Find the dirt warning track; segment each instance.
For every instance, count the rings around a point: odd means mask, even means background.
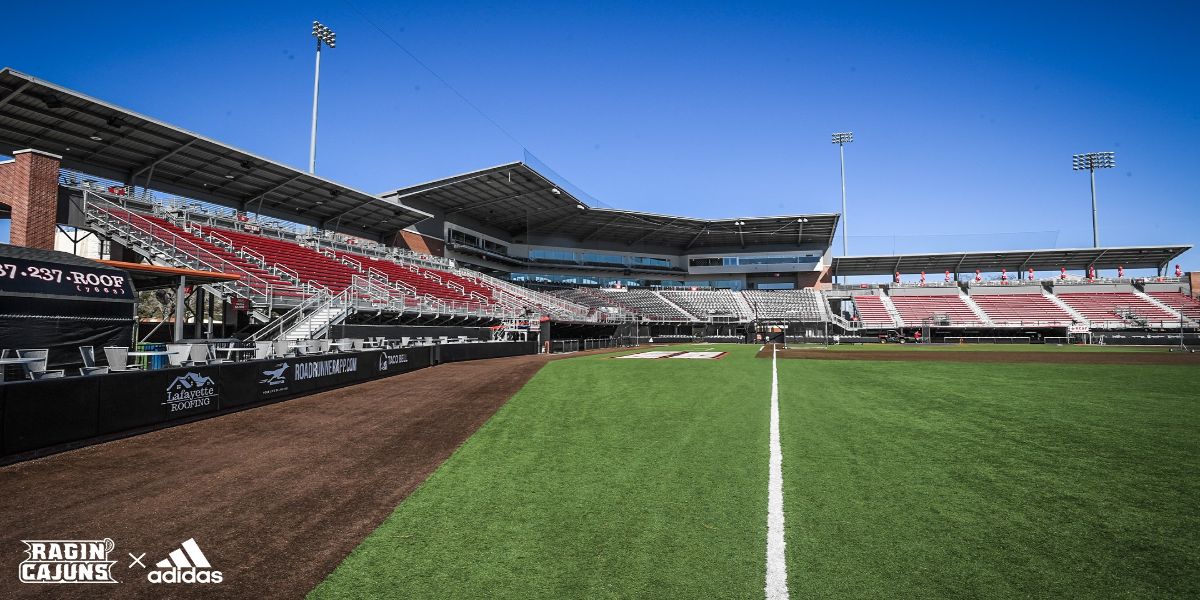
[[[0,597],[111,598],[211,597],[230,598],[301,598],[335,568],[343,558],[549,360],[543,356],[526,356],[448,364],[0,468]],[[120,584],[66,585],[25,584],[18,581],[18,566],[26,557],[22,540],[104,540],[115,540],[113,573]],[[147,570],[192,538],[224,580],[221,584],[150,584]],[[129,553],[140,556],[145,567],[133,566]]]
[[[1200,365],[1200,353],[1132,351],[1081,351],[1077,352],[1027,351],[965,351],[920,349],[904,350],[860,350],[781,349],[777,356],[782,359],[919,362],[992,363],[1084,364],[1103,365]],[[771,358],[771,350],[769,346],[757,354],[757,358]]]

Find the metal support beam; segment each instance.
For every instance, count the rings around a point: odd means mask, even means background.
[[[186,276],[180,276],[179,284],[176,291],[175,314],[175,319],[173,337],[173,341],[177,342],[183,338],[183,333],[185,314],[185,302]]]
[[[152,161],[135,167],[136,170],[132,171],[129,177],[129,184],[133,185],[133,179],[183,150],[191,146],[198,140],[193,138],[175,148],[169,152],[164,154]]]

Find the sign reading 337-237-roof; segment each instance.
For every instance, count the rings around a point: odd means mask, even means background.
[[[113,269],[91,268],[86,266],[43,262],[3,256],[0,260],[0,290],[10,293],[22,293],[61,296],[129,299],[133,297],[133,288],[125,272]]]

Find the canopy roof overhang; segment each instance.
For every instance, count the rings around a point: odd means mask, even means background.
[[[832,243],[839,214],[802,214],[786,216],[707,219],[663,215],[590,206],[524,162],[514,162],[383,193],[385,199],[419,202],[420,206],[436,208],[450,224],[458,214],[480,223],[503,230],[515,238],[534,234],[545,237],[566,237],[581,242],[600,240],[630,245],[645,244],[695,251],[708,247],[815,245],[827,246]]]
[[[386,240],[402,229],[430,217],[426,213],[307,173],[5,67],[0,72],[0,155],[31,148],[61,156],[63,167],[99,177],[277,218],[366,238]]]
[[[1161,269],[1190,249],[1192,245],[1174,245],[1170,246],[1146,246],[1070,249],[1023,250],[1015,251],[938,253],[868,256],[833,257],[831,274],[844,276],[905,274],[973,271],[977,269],[983,272],[998,272],[1004,269],[1014,272],[1030,269],[1037,271],[1056,271],[1062,268],[1073,270],[1085,270],[1090,267],[1109,269],[1120,266],[1129,269],[1153,268]]]
[[[126,271],[134,283],[137,290],[147,290],[176,288],[183,277],[187,285],[204,285],[238,280],[241,276],[218,272],[184,269],[150,264],[101,259],[96,262]]]

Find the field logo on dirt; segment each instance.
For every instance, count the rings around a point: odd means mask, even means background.
[[[166,399],[163,404],[168,407],[168,412],[172,413],[206,407],[216,400],[218,395],[217,386],[212,378],[191,371],[183,375],[176,377],[166,388]]]
[[[614,358],[627,359],[657,359],[670,357],[682,353],[677,351],[648,351],[616,357]]]
[[[679,353],[669,357],[673,359],[691,359],[712,360],[719,359],[726,355],[726,352],[710,351],[691,351],[687,352]]]
[[[112,572],[112,566],[116,561],[107,558],[116,545],[111,538],[100,540],[24,540],[27,558],[19,564],[19,580],[24,583],[43,583],[56,584],[79,583],[118,583]]]
[[[192,537],[180,544],[180,548],[172,550],[166,558],[157,562],[154,569],[147,573],[147,580],[152,583],[164,583],[168,584],[181,583],[191,584],[222,583],[223,575],[221,571],[213,569],[207,558]]]

